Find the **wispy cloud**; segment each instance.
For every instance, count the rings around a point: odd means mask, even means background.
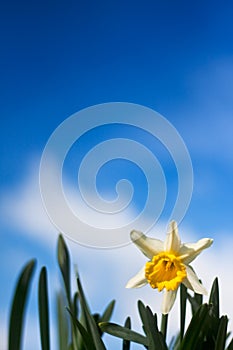
[[[2,220],[10,227],[22,232],[26,235],[32,237],[32,239],[38,239],[47,243],[53,244],[55,239],[56,237],[55,230],[46,213],[42,203],[39,187],[39,176],[38,178],[39,170],[38,163],[36,163],[36,169],[34,166],[29,168],[29,170],[22,183],[18,184],[16,188],[6,191],[2,194],[1,211]]]

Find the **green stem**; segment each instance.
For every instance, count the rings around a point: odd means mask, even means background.
[[[164,337],[164,341],[166,341],[167,328],[168,320],[168,314],[162,314],[161,325],[161,331]]]
[[[187,289],[182,283],[180,286],[180,342],[182,341],[184,333],[185,326],[186,310],[187,293]]]

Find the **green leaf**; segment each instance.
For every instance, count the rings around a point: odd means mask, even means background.
[[[219,293],[218,278],[215,278],[214,282],[213,282],[209,299],[209,304],[212,304],[213,306],[211,310],[213,315],[217,318],[219,318],[219,313],[220,315],[219,308]]]
[[[93,316],[97,324],[101,323],[102,322],[108,322],[110,319],[112,315],[115,304],[115,300],[114,300],[109,303],[101,316],[98,314],[94,314]],[[102,330],[98,327],[101,336],[101,338],[103,334]]]
[[[148,341],[145,336],[133,331],[128,328],[118,325],[114,323],[106,322],[102,322],[104,323],[100,323],[99,325],[102,331],[109,334],[122,339],[130,341],[147,346],[148,345]]]
[[[62,293],[59,293],[57,296],[57,318],[58,326],[59,346],[59,350],[67,350],[68,346],[68,342],[69,326],[70,325],[68,317],[66,310],[64,306],[65,302],[64,301],[64,297]]]
[[[75,292],[73,299],[73,312],[75,317],[78,318],[79,311],[78,309],[78,305],[79,297],[78,292]]]
[[[227,316],[222,316],[220,320],[219,328],[218,331],[215,346],[215,350],[224,350],[225,348],[225,344],[227,336],[227,328],[228,320]]]
[[[26,303],[31,280],[35,265],[35,260],[31,260],[23,269],[20,275],[16,286],[12,304],[11,309],[10,317],[9,334],[9,339],[8,341],[9,345],[8,350],[17,350],[21,349],[21,340],[24,318]]]
[[[91,337],[90,336],[90,335],[83,326],[76,318],[69,309],[67,309],[71,316],[73,321],[73,323],[77,328],[81,335],[83,340],[83,344],[86,350],[94,350],[96,349]]]
[[[205,337],[206,329],[208,325],[209,317],[209,312],[210,306],[206,304],[202,304],[192,318],[187,330],[180,347],[180,350],[191,350],[198,349],[197,345],[201,342],[202,344]]]
[[[157,314],[153,315],[153,314],[149,307],[145,307],[143,303],[139,300],[138,303],[138,307],[143,326],[144,331],[147,336],[148,342],[148,350],[166,350],[167,348],[166,343],[165,343],[163,334],[158,330],[157,321]]]
[[[68,250],[64,240],[61,234],[60,233],[58,240],[58,247],[57,254],[58,262],[63,279],[67,296],[68,301],[69,303],[70,308],[71,306],[71,298],[70,279],[70,259]]]
[[[58,240],[58,245],[57,254],[58,262],[63,279],[65,287],[66,294],[69,307],[69,309],[73,312],[74,312],[73,308],[73,304],[71,296],[71,289],[70,284],[71,286],[70,279],[70,258],[67,246],[61,234],[60,233]],[[72,345],[73,343],[74,350],[78,350],[76,329],[74,328],[73,327],[73,322],[72,325]]]
[[[39,282],[39,291],[38,296],[39,310],[40,330],[41,346],[42,350],[49,350],[50,348],[49,324],[49,316],[48,301],[47,280],[47,272],[45,267],[43,267],[40,273]]]
[[[112,315],[114,308],[115,304],[115,300],[112,300],[108,305],[105,310],[103,314],[100,318],[99,322],[108,322],[110,319]]]
[[[192,310],[192,314],[193,316],[201,305],[202,305],[203,297],[202,295],[195,293],[193,297],[188,293],[187,294],[187,298],[189,301],[191,305]]]
[[[81,283],[79,278],[77,278],[78,289],[80,298],[80,302],[82,309],[86,322],[88,328],[87,329],[89,336],[91,336],[96,349],[94,350],[106,350],[106,349],[100,335],[98,327],[93,317],[90,312],[85,296],[83,290]]]
[[[130,350],[130,340],[125,340],[124,338],[123,343],[122,350]],[[125,328],[131,329],[131,322],[130,317],[127,317],[127,318],[124,325]]]

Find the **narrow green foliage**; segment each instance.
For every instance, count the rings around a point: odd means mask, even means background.
[[[216,277],[215,279],[212,286],[210,295],[209,300],[209,304],[211,304],[213,305],[212,310],[212,314],[217,318],[219,318],[219,313],[220,315],[219,308],[219,291],[218,280]]]
[[[227,328],[228,320],[227,316],[222,316],[220,320],[219,327],[216,339],[215,348],[215,350],[223,350],[225,349],[225,345],[227,336]]]
[[[40,332],[41,346],[42,350],[49,350],[50,348],[49,324],[49,315],[48,298],[47,277],[47,272],[45,267],[43,267],[40,273],[39,282],[38,300],[39,310]]]
[[[166,343],[165,343],[163,334],[158,330],[157,321],[157,317],[156,313],[154,316],[149,306],[145,307],[143,303],[139,300],[138,303],[138,308],[141,319],[142,320],[143,328],[148,340],[148,350],[163,350],[167,349]]]
[[[70,272],[70,258],[67,246],[61,234],[60,234],[58,239],[58,243],[57,254],[58,262],[63,279],[69,308],[74,314],[73,306],[73,302],[71,297],[71,293]],[[72,324],[72,342],[73,348],[74,350],[78,350],[77,339],[77,335],[76,328],[73,327],[73,322]]]
[[[106,322],[102,322],[104,323],[100,323],[99,325],[103,332],[105,332],[119,338],[133,342],[147,346],[148,346],[148,341],[146,337],[136,332],[131,330],[127,327],[124,327],[114,323]]]
[[[204,340],[209,319],[209,312],[210,308],[208,304],[204,304],[199,307],[199,308],[192,318],[192,319],[187,330],[180,347],[180,350],[191,350],[200,349],[200,343],[203,343]]]
[[[82,337],[82,343],[85,349],[86,350],[94,350],[96,349],[92,338],[85,328],[83,326],[72,313],[69,309],[67,309],[69,313],[71,316],[74,326],[76,326]]]
[[[130,350],[130,340],[126,340],[124,339],[123,341],[122,350]],[[124,325],[125,328],[131,329],[131,322],[130,317],[127,317],[127,318]]]
[[[97,324],[101,323],[102,322],[108,322],[110,319],[112,315],[115,305],[115,300],[112,300],[107,306],[102,315],[101,317],[99,314],[93,315],[95,316],[95,320]],[[101,337],[103,334],[103,333],[100,327],[98,327]]]
[[[115,300],[112,300],[107,306],[102,315],[100,318],[100,322],[108,322],[110,319],[112,315],[115,305]]]
[[[95,350],[104,350],[106,349],[102,340],[100,334],[98,327],[93,317],[90,312],[89,307],[86,300],[81,283],[79,278],[77,278],[78,290],[80,297],[80,302],[84,315],[88,329],[87,330],[92,339],[95,346]]]
[[[70,259],[68,250],[65,242],[61,234],[59,236],[58,243],[58,247],[57,254],[58,262],[63,279],[67,296],[67,298],[70,306],[71,302],[71,298],[70,279]]]
[[[78,306],[79,297],[78,292],[75,292],[73,298],[73,312],[75,317],[78,318],[79,311]]]
[[[25,308],[29,289],[33,273],[35,266],[35,260],[31,260],[23,269],[20,275],[16,286],[12,304],[11,308],[10,319],[9,331],[8,348],[10,350],[20,350],[21,348],[22,337],[22,333],[24,321]]]
[[[189,301],[191,305],[192,310],[192,314],[193,316],[202,304],[203,296],[199,294],[195,293],[193,297],[188,293],[187,294],[187,298]]]
[[[188,298],[192,306],[192,309],[194,314],[192,319],[190,325],[193,324],[193,329],[192,334],[195,334],[196,330],[200,327],[200,332],[196,332],[196,339],[194,343],[192,343],[193,349],[203,350],[207,349],[224,350],[227,337],[227,320],[226,316],[219,318],[219,290],[217,277],[213,283],[211,290],[208,307],[208,311],[204,319],[198,321],[197,317],[204,305],[198,307],[198,303],[202,303],[202,299],[199,296],[195,295],[192,297],[188,294]],[[187,336],[189,330],[187,330],[185,337]]]
[[[69,323],[68,316],[64,305],[65,305],[64,297],[62,293],[61,293],[57,295],[57,320],[59,343],[59,350],[67,350],[68,346]]]

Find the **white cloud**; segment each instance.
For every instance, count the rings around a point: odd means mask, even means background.
[[[132,290],[125,289],[125,285],[128,279],[132,277],[141,267],[145,262],[145,258],[137,248],[132,244],[118,249],[104,250],[89,248],[81,246],[67,239],[67,243],[70,248],[72,255],[72,263],[77,264],[89,302],[93,310],[100,313],[111,299],[116,298],[117,302],[115,312],[113,318],[114,322],[123,323],[128,314],[132,316],[133,320],[133,328],[140,330],[140,324],[137,311],[137,300],[141,299],[147,304],[151,306],[152,310],[160,315],[161,294],[147,286],[140,289]],[[24,234],[32,240],[39,241],[47,245],[49,241],[52,250],[56,250],[56,241],[57,235],[56,230],[52,228],[41,203],[38,182],[35,175],[30,175],[28,179],[13,193],[5,193],[4,203],[7,203],[5,213],[10,220],[9,224],[19,229],[22,235]],[[230,319],[233,319],[232,296],[233,284],[230,278],[232,267],[232,257],[231,249],[233,242],[228,233],[223,233],[210,248],[201,255],[193,265],[204,284],[209,290],[215,277],[218,276],[219,280],[221,296],[221,313],[227,314]],[[177,325],[179,314],[178,299],[174,308],[171,313],[169,324],[169,331],[172,335],[178,330]],[[182,239],[185,241],[194,241],[202,237],[196,235],[195,228],[185,227],[183,224],[180,229]],[[164,232],[160,231],[159,238],[164,239]],[[73,286],[75,289],[75,278],[73,278]],[[33,334],[29,330],[28,335]]]
[[[46,244],[54,244],[57,234],[44,209],[41,198],[39,189],[38,164],[37,162],[33,162],[30,166],[27,175],[22,183],[12,190],[2,194],[1,208],[0,208],[2,219],[8,226],[22,232],[25,235],[41,241],[46,241]]]
[[[0,210],[3,221],[10,227],[22,232],[25,235],[34,239],[44,242],[51,247],[55,245],[57,237],[58,231],[50,219],[43,204],[39,184],[39,168],[38,163],[34,163],[30,169],[25,181],[12,191],[5,192],[2,196],[2,200]],[[117,218],[114,218],[114,215],[93,210],[82,201],[77,199],[79,193],[68,181],[63,181],[63,188],[70,211],[76,215],[78,219],[75,223],[75,231],[73,223],[68,224],[76,234],[75,238],[71,233],[71,239],[75,239],[83,245],[95,246],[95,237],[93,237],[93,231],[98,228],[102,238],[96,236],[96,246],[101,247],[101,242],[105,240],[109,242],[109,246],[129,244],[128,229],[126,233],[125,225],[130,224],[136,216],[132,207],[127,207],[121,212],[116,213]],[[68,228],[63,230],[63,223],[68,221],[68,216],[62,211],[60,215],[61,220],[57,217],[58,224],[54,222],[61,228],[61,232],[69,232]],[[59,204],[51,191],[51,198],[50,202],[54,203],[54,206]],[[115,237],[116,244],[113,238],[111,228],[119,228]],[[115,227],[111,221],[114,219]],[[107,244],[103,244],[103,247],[107,247]],[[90,198],[91,194],[86,194]]]

